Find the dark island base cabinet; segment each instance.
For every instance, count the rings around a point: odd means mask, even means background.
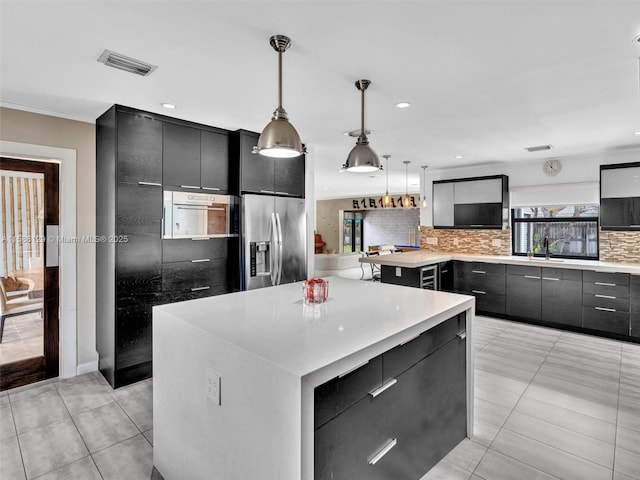
[[[385,479],[414,480],[419,478],[466,437],[466,342],[461,334],[465,324],[463,313],[426,332],[410,342],[395,348],[345,376],[334,379],[316,389],[315,400],[316,429],[314,436],[314,478],[318,480]],[[385,361],[391,355],[396,356],[393,367],[384,374]]]
[[[631,312],[630,317],[630,336],[637,338],[640,338],[640,275],[631,275],[630,288],[630,308]]]

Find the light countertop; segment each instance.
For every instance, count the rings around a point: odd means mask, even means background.
[[[436,263],[452,260],[483,262],[533,266],[601,271],[606,272],[616,272],[640,275],[640,264],[631,264],[572,259],[557,259],[545,260],[541,258],[535,258],[530,260],[525,256],[507,256],[452,253],[436,253],[421,250],[413,252],[408,252],[359,258],[361,263],[372,263],[383,265],[410,268],[416,268]]]
[[[154,311],[158,310],[253,354],[274,365],[299,377],[303,377],[345,357],[372,347],[381,352],[412,337],[417,332],[426,330],[462,311],[472,308],[474,299],[468,296],[418,289],[411,289],[394,285],[345,279],[337,277],[329,277],[329,299],[324,304],[306,305],[302,303],[302,282],[205,298],[155,307]]]

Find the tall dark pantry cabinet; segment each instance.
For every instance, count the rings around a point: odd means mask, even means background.
[[[238,235],[225,238],[209,238],[202,241],[163,239],[163,190],[170,190],[227,194],[238,193],[229,191],[229,136],[227,131],[116,105],[96,120],[96,342],[99,355],[99,369],[111,385],[116,388],[150,377],[152,373],[152,306],[236,291],[240,288]]]

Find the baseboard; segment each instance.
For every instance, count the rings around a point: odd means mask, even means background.
[[[89,362],[82,364],[77,365],[76,374],[77,376],[92,372],[97,371],[98,371],[98,368],[99,364],[98,360],[94,360],[96,361]]]

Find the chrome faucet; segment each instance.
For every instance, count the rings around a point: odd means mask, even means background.
[[[542,243],[542,248],[546,249],[545,250],[545,259],[547,260],[550,258],[549,241],[548,237],[546,236],[545,236]]]

